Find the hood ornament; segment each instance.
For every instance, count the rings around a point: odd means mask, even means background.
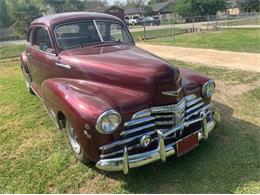
[[[171,96],[178,96],[180,93],[182,89],[182,88],[181,86],[178,90],[174,91],[166,91],[160,92],[164,95]]]

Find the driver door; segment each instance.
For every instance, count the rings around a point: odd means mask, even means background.
[[[54,72],[55,64],[57,57],[54,51],[54,48],[49,34],[48,29],[42,26],[39,26],[35,28],[34,33],[34,38],[31,46],[29,49],[28,54],[30,70],[31,70],[32,86],[37,92],[40,96],[41,94],[41,84],[47,79],[52,77]]]

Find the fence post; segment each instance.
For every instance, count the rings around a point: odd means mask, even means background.
[[[194,16],[192,19],[192,32],[194,32]]]
[[[215,31],[217,28],[217,15],[215,15]]]
[[[147,37],[146,36],[146,26],[144,21],[143,25],[144,29],[144,40],[145,42]]]
[[[173,18],[173,13],[171,13],[171,34],[173,39],[177,38],[175,36],[175,18]]]
[[[207,32],[209,29],[209,16],[207,16]]]
[[[228,24],[228,30],[230,27],[230,18],[229,14],[227,14]]]

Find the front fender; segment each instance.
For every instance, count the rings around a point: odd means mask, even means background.
[[[179,68],[181,77],[182,79],[182,85],[184,89],[184,95],[195,94],[198,96],[202,96],[201,95],[202,86],[211,78],[209,78],[191,69],[183,68]],[[206,102],[210,102],[210,99],[212,98],[204,98],[205,103]]]
[[[101,83],[82,80],[62,78],[56,78],[52,79],[49,79],[43,82],[42,89],[43,98],[46,106],[53,111],[56,115],[61,112],[69,119],[76,131],[80,142],[89,156],[91,160],[95,161],[99,160],[99,147],[116,139],[118,139],[123,128],[123,123],[128,120],[129,120],[133,113],[151,104],[152,102],[149,95],[139,91],[135,91],[119,87],[109,85]],[[111,135],[105,135],[96,131],[95,126],[97,118],[105,111],[110,109],[113,109],[121,113],[122,118],[122,122],[119,128]],[[86,123],[91,128],[87,131],[88,135],[87,137],[84,133]]]

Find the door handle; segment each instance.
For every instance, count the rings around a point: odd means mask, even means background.
[[[69,65],[56,62],[55,65],[66,69],[71,69],[71,66]]]

